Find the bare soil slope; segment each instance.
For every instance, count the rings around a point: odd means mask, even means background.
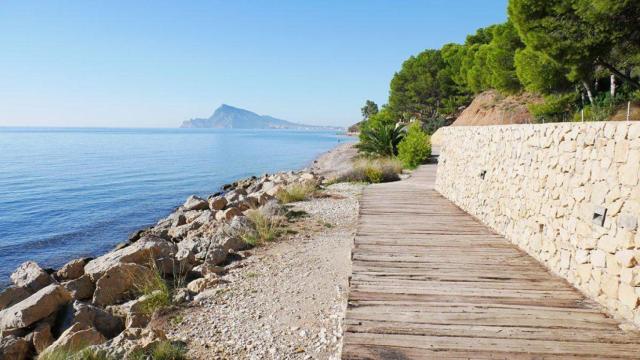
[[[504,96],[496,91],[490,90],[477,95],[472,102],[459,116],[451,126],[490,125],[517,124],[532,123],[534,119],[527,106],[532,103],[540,102],[541,98],[535,95],[525,93],[517,95]]]

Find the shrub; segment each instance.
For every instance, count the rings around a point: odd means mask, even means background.
[[[402,165],[398,159],[394,158],[361,158],[354,162],[353,168],[348,172],[343,174],[336,179],[337,182],[357,182],[376,183],[400,180],[398,174],[402,173]]]
[[[307,181],[307,182],[291,184],[281,190],[276,194],[276,198],[283,204],[305,200],[312,196],[316,191],[317,186],[315,182],[311,181]]]
[[[187,360],[186,353],[187,350],[183,344],[168,341],[164,341],[157,344],[147,351],[140,350],[136,351],[129,356],[127,360]]]
[[[397,147],[404,135],[403,127],[397,124],[388,110],[383,110],[363,123],[359,138],[360,142],[356,146],[359,152],[368,155],[388,157],[397,155]]]
[[[431,146],[429,137],[421,128],[420,124],[416,121],[411,124],[408,128],[407,134],[398,147],[399,152],[398,157],[406,168],[413,169],[419,165],[431,155]]]
[[[574,105],[577,100],[577,93],[565,93],[561,94],[548,95],[544,97],[544,102],[539,104],[530,104],[529,109],[538,122],[557,122],[568,121],[567,116],[573,113]]]
[[[114,359],[104,354],[93,351],[87,348],[77,351],[71,351],[66,349],[58,348],[58,349],[46,352],[42,355],[37,358],[39,360],[114,360]]]
[[[247,211],[246,216],[252,223],[254,228],[252,231],[245,233],[242,237],[245,242],[253,246],[259,245],[276,239],[280,235],[282,226],[283,219],[278,216],[270,216],[260,209],[252,209]]]

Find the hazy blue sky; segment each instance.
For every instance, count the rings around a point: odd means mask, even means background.
[[[428,48],[436,48],[448,42],[462,42],[467,34],[481,27],[506,20],[506,0],[345,0],[323,1],[282,0],[226,1],[56,1],[0,0],[0,126],[94,126],[117,127],[175,127],[183,120],[193,117],[208,117],[221,102],[293,121],[317,124],[348,125],[358,120],[360,106],[368,98],[381,104],[387,101],[389,80],[407,57]]]

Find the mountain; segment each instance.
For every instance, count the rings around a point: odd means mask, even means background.
[[[223,104],[216,110],[210,118],[196,118],[182,122],[181,128],[223,128],[246,129],[338,129],[334,127],[326,127],[307,125],[295,123],[265,115],[259,115],[253,112]]]

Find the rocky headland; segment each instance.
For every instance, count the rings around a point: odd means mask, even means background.
[[[159,349],[170,349],[184,358],[198,359],[281,358],[297,359],[338,357],[340,351],[341,321],[346,302],[345,294],[349,269],[349,253],[354,233],[361,185],[344,183],[329,185],[328,178],[343,170],[353,154],[352,144],[345,144],[319,158],[311,168],[242,179],[205,198],[191,196],[171,214],[151,227],[139,230],[112,251],[96,258],[74,259],[59,269],[44,269],[34,262],[24,262],[11,276],[12,285],[0,291],[0,359],[57,359],[61,358],[152,359]]]

